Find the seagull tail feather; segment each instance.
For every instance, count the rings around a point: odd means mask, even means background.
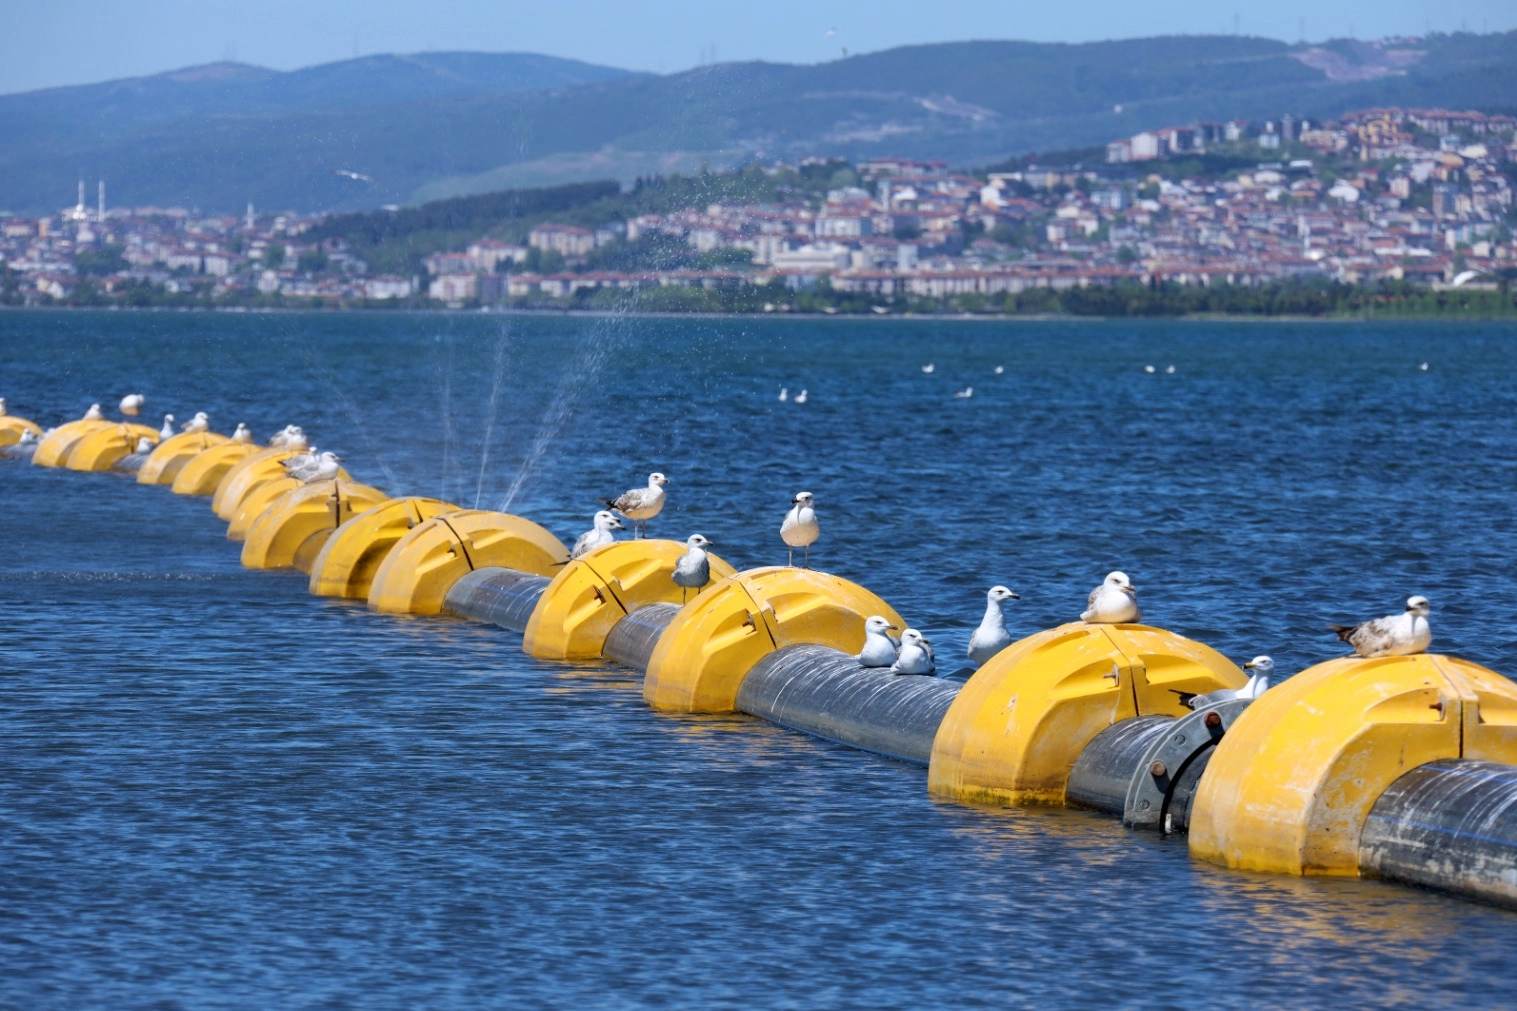
[[[1196,698],[1199,693],[1194,693],[1171,689],[1171,691],[1179,697],[1179,703],[1187,708],[1191,708],[1192,701]]]
[[[1348,643],[1353,633],[1357,630],[1358,626],[1344,626],[1332,623],[1326,623],[1326,627],[1334,632],[1340,641]]]

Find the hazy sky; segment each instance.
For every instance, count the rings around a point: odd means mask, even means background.
[[[45,3],[5,0],[0,13],[0,93],[145,74],[228,58],[286,70],[376,52],[443,50],[534,51],[639,70],[674,71],[706,62],[757,59],[806,63],[906,44],[981,38],[1074,41],[1178,33],[1241,32],[1295,41],[1304,27],[1308,40],[1351,35],[1366,38],[1437,31],[1517,29],[1517,4],[1509,0],[1314,0],[1283,0],[1267,4],[1197,0],[1037,3],[1020,0],[746,0],[654,0],[638,4],[620,0],[406,0],[49,0]]]

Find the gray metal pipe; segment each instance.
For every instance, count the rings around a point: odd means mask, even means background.
[[[653,652],[661,635],[681,610],[681,606],[673,603],[659,603],[638,608],[617,622],[608,635],[603,650],[604,656],[633,669],[646,671]]]
[[[1483,761],[1452,759],[1425,764],[1399,777],[1376,802],[1361,833],[1359,859],[1361,872],[1369,875],[1458,893],[1517,908],[1517,766]]]
[[[784,647],[760,660],[744,678],[736,698],[737,709],[789,728],[924,767],[930,762],[933,741],[938,727],[963,684],[926,676],[894,675],[883,669],[862,668],[853,656],[825,646],[805,644]]]
[[[549,577],[535,575],[503,567],[485,567],[470,572],[452,585],[445,598],[445,609],[459,615],[498,625],[517,632],[524,632],[539,600],[551,581]]]
[[[1117,722],[1099,733],[1079,755],[1071,769],[1066,790],[1066,804],[1123,817],[1132,778],[1143,764],[1144,757],[1170,730],[1176,721],[1170,716],[1143,716]]]
[[[112,469],[120,472],[137,473],[148,458],[150,454],[138,453],[129,453],[112,463]]]

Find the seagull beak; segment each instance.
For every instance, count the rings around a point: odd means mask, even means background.
[[[1020,599],[1020,595],[1015,592],[1009,592],[1009,599]]]
[[[893,625],[887,625],[886,628],[888,630],[894,630],[898,631],[900,627]]]
[[[1242,665],[1246,669],[1251,669],[1255,667],[1255,665],[1251,660]]]

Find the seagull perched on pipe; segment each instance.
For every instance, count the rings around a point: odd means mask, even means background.
[[[935,675],[935,658],[929,642],[916,629],[906,628],[902,634],[900,651],[895,662],[890,669],[891,674]]]
[[[174,425],[175,418],[173,414],[165,414],[163,424],[159,432],[160,441],[172,438],[175,434],[173,425]]]
[[[1189,693],[1171,689],[1178,697],[1181,704],[1192,710],[1197,710],[1206,706],[1226,701],[1258,699],[1269,687],[1275,664],[1268,655],[1259,655],[1242,666],[1253,671],[1246,685],[1237,689],[1221,689],[1202,694]]]
[[[664,487],[669,481],[663,473],[654,472],[649,475],[647,487],[628,490],[614,499],[600,499],[609,507],[634,522],[634,537],[646,536],[646,522],[660,513],[665,503]],[[641,522],[641,534],[636,527]]]
[[[82,420],[91,421],[105,420],[100,403],[93,403],[84,415]]]
[[[209,431],[209,418],[206,412],[202,411],[196,413],[192,419],[181,426],[182,431],[186,433],[197,433]]]
[[[1409,655],[1425,652],[1431,643],[1430,604],[1427,598],[1419,595],[1408,598],[1404,612],[1352,626],[1344,626],[1328,623],[1327,627],[1335,631],[1340,640],[1351,645],[1359,656],[1367,658]]]
[[[152,440],[145,436],[139,438],[134,452],[139,455],[146,455],[152,453],[154,446]]]
[[[701,534],[693,534],[687,540],[687,552],[677,560],[672,575],[673,582],[682,588],[682,605],[685,600],[685,591],[692,589],[700,590],[710,582],[710,563],[707,549],[713,544]]]
[[[786,515],[780,531],[782,539],[787,545],[789,549],[787,565],[793,566],[793,551],[795,547],[802,547],[805,551],[803,567],[809,568],[809,547],[819,539],[819,524],[814,508],[814,498],[810,492],[798,492],[792,502],[792,508]]]
[[[891,624],[882,616],[874,615],[865,620],[865,642],[863,648],[856,658],[861,666],[868,668],[890,667],[896,663],[901,644],[899,640],[889,635],[890,631],[898,630],[896,626]]]
[[[1017,593],[1004,586],[996,585],[987,592],[987,606],[981,622],[972,635],[968,646],[967,655],[977,666],[981,666],[1002,650],[1012,643],[1013,639],[1007,630],[1001,606],[1005,600],[1020,599]]]
[[[1089,623],[1133,623],[1141,620],[1141,614],[1137,603],[1136,590],[1125,573],[1116,570],[1109,574],[1100,586],[1091,591],[1088,599],[1087,610],[1081,614],[1080,620]]]
[[[126,395],[120,402],[119,409],[123,415],[131,417],[138,416],[145,402],[145,396],[139,393]]]
[[[574,544],[570,560],[578,558],[591,551],[615,541],[613,531],[627,529],[610,510],[601,510],[594,515],[592,529],[580,535]]]

